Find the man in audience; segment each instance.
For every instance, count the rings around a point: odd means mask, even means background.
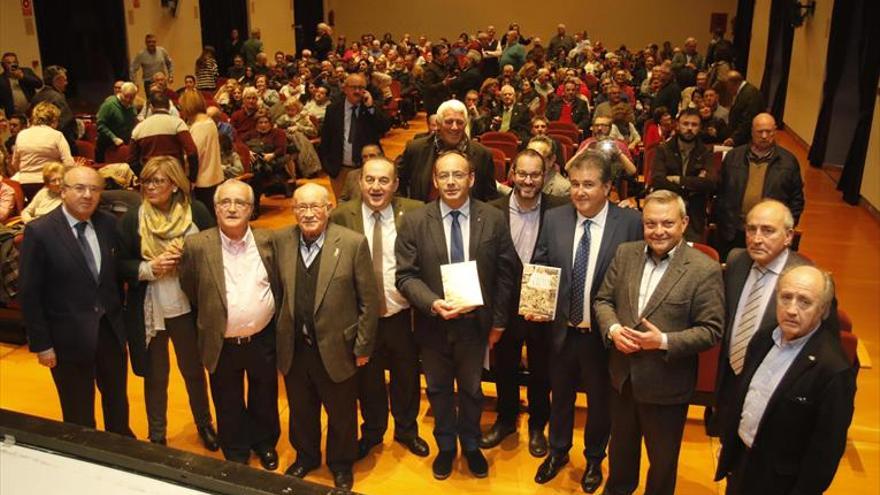
[[[153,115],[137,125],[132,131],[128,162],[134,172],[139,174],[143,164],[155,156],[167,155],[176,158],[184,169],[191,181],[195,180],[199,168],[198,151],[186,125],[180,118],[170,115],[168,110],[170,103],[166,95],[159,91],[151,91],[148,96],[150,103],[153,108]]]
[[[620,243],[642,239],[641,224],[637,211],[618,208],[607,199],[612,186],[609,160],[602,153],[588,151],[572,159],[567,168],[571,181],[570,204],[550,211],[539,238],[534,258],[536,263],[561,268],[555,315],[550,327],[550,376],[553,399],[550,414],[550,454],[537,470],[535,482],[542,484],[552,480],[568,461],[572,442],[576,393],[582,384],[586,387],[589,404],[589,414],[584,433],[584,453],[587,459],[587,467],[581,479],[581,488],[588,493],[594,492],[602,482],[601,463],[605,456],[611,425],[609,398],[608,354],[591,304]],[[526,315],[527,319],[548,321],[533,315]]]
[[[525,47],[520,41],[520,36],[519,32],[515,30],[510,30],[507,35],[507,45],[503,50],[498,63],[503,67],[508,64],[513,66],[514,71],[518,71],[526,61],[526,52]]]
[[[337,488],[350,490],[353,484],[352,465],[358,455],[357,422],[358,369],[368,363],[374,346],[379,306],[377,288],[368,243],[364,236],[337,225],[328,225],[330,203],[327,188],[310,182],[295,190],[293,207],[298,225],[277,233],[275,241],[275,257],[284,294],[277,324],[277,363],[285,381],[290,412],[290,441],[297,453],[296,460],[284,473],[300,479],[321,465],[321,408],[325,408],[328,416],[327,461]]]
[[[263,52],[263,43],[261,40],[261,32],[259,28],[253,28],[248,39],[242,44],[241,53],[247,66],[253,67],[256,63],[257,57],[258,54]]]
[[[429,446],[419,435],[417,419],[420,403],[418,350],[413,337],[411,305],[395,287],[395,263],[394,247],[398,229],[406,215],[422,206],[421,202],[395,196],[398,180],[394,163],[381,156],[365,160],[359,181],[360,193],[358,198],[340,205],[333,210],[329,221],[365,235],[368,241],[379,294],[379,318],[375,346],[370,361],[358,371],[358,394],[363,421],[358,448],[358,459],[364,458],[375,445],[381,444],[388,425],[389,399],[385,381],[385,368],[390,370],[390,407],[394,420],[394,440],[402,444],[415,455],[425,458],[429,453]]]
[[[654,69],[659,77],[659,88],[653,99],[652,108],[658,108],[662,106],[668,109],[674,118],[679,107],[681,96],[681,91],[680,87],[673,76],[670,68],[665,65],[659,65]]]
[[[694,94],[700,92],[705,96],[705,92],[708,88],[708,76],[706,72],[701,71],[696,73],[694,84],[687,86],[682,90],[679,110],[683,110],[687,108],[698,108],[700,102],[694,100]]]
[[[365,77],[360,74],[350,74],[345,80],[343,90],[345,97],[342,101],[331,103],[327,109],[321,130],[321,142],[318,150],[322,166],[331,179],[331,185],[336,199],[340,196],[348,174],[361,166],[361,149],[368,144],[379,144],[381,138],[390,127],[390,121],[382,110],[374,105],[372,94],[367,90]]]
[[[546,113],[547,117],[552,121],[566,122],[575,124],[582,132],[586,132],[589,126],[590,118],[590,112],[587,103],[578,97],[578,84],[574,81],[566,81],[564,84],[564,92],[562,98],[553,97],[547,104]]]
[[[654,191],[646,198],[643,212],[644,242],[626,243],[619,248],[598,293],[593,307],[600,330],[611,346],[609,365],[612,386],[611,399],[611,430],[609,478],[604,491],[609,495],[633,493],[639,484],[642,439],[647,446],[649,464],[646,488],[646,495],[672,495],[675,491],[678,459],[689,401],[696,385],[698,354],[714,345],[721,335],[724,322],[723,288],[720,264],[682,241],[688,220],[683,200],[672,191]]]
[[[449,50],[446,45],[439,44],[432,47],[431,52],[432,56],[432,61],[425,66],[422,78],[421,91],[425,110],[427,115],[435,114],[442,103],[452,97],[452,89],[457,82],[457,78],[450,73],[448,65]]]
[[[481,57],[478,51],[473,50],[469,50],[465,56],[461,60],[461,72],[454,84],[457,99],[464,100],[470,91],[478,91],[484,78],[481,73],[478,65]]]
[[[615,82],[607,86],[606,96],[605,101],[603,101],[597,105],[593,114],[594,119],[597,117],[603,117],[612,118],[612,107],[623,101],[622,98],[621,89]]]
[[[496,38],[496,32],[495,27],[490,25],[487,28],[486,32],[479,37],[483,59],[481,70],[485,78],[491,77],[495,77],[499,74],[500,68],[499,59],[502,53],[502,49],[500,45],[500,41]]]
[[[202,362],[208,371],[213,401],[217,415],[219,440],[225,459],[247,464],[251,451],[255,452],[266,469],[275,470],[279,463],[275,447],[281,432],[277,404],[278,388],[275,354],[275,331],[276,301],[280,288],[271,233],[265,230],[252,230],[248,224],[254,201],[251,186],[231,178],[216,189],[214,204],[218,227],[187,237],[180,266],[180,286],[198,312],[197,322],[199,350]],[[247,397],[243,385],[247,382]]]
[[[435,416],[434,434],[440,452],[433,462],[433,476],[440,481],[451,474],[459,442],[462,447],[470,473],[479,479],[488,476],[488,463],[479,449],[482,402],[481,375],[485,355],[500,339],[507,325],[511,295],[516,282],[513,275],[516,256],[503,213],[472,197],[470,192],[475,182],[475,168],[461,151],[451,150],[439,156],[434,163],[433,179],[441,199],[405,216],[398,234],[395,251],[397,260],[396,285],[416,310],[414,324],[415,338],[420,347],[422,364],[427,382],[427,395]],[[469,260],[476,263],[472,278],[456,280],[457,284],[479,287],[483,304],[475,307],[472,302],[464,304],[452,298],[454,289],[443,279],[441,265],[462,263]]]
[[[705,88],[703,95],[703,102],[711,108],[713,116],[724,121],[727,124],[729,120],[729,110],[719,104],[718,92],[712,88]]]
[[[125,331],[122,319],[121,289],[116,272],[116,221],[111,215],[96,211],[105,180],[90,167],[74,167],[63,176],[62,207],[26,225],[20,259],[20,297],[30,351],[36,353],[40,364],[50,369],[59,397],[64,421],[95,429],[95,385],[100,390],[105,430],[134,438],[129,425],[129,410],[126,386],[128,372]]]
[[[7,52],[2,55],[1,65],[3,70],[0,76],[0,109],[4,110],[7,117],[11,116],[16,113],[24,113],[28,110],[30,103],[36,92],[43,84],[42,80],[28,67],[21,67],[16,54],[12,52]]]
[[[242,107],[238,110],[234,112],[230,118],[230,122],[238,136],[243,136],[256,129],[256,114],[260,108],[258,91],[253,87],[246,87],[242,93]]]
[[[44,73],[44,79],[45,83],[43,87],[31,100],[31,110],[39,103],[45,101],[53,104],[61,110],[61,115],[58,123],[57,128],[64,136],[70,148],[72,155],[77,155],[77,150],[76,145],[77,127],[74,115],[66,99],[65,93],[68,83],[67,70],[60,66],[52,65],[45,68]]]
[[[686,87],[692,85],[696,72],[704,68],[704,60],[702,55],[697,52],[697,40],[692,37],[688,37],[685,41],[683,50],[674,54],[671,63],[671,70],[680,83],[684,80]]]
[[[856,385],[855,372],[841,348],[839,336],[828,318],[831,312],[834,288],[830,275],[812,266],[801,266],[785,270],[776,284],[776,327],[772,331],[757,333],[749,346],[732,410],[724,432],[724,440],[715,479],[727,478],[727,495],[784,493],[824,493],[831,483],[847,444],[847,432],[853,416]]]
[[[543,67],[538,69],[537,77],[533,82],[533,84],[535,91],[545,98],[549,98],[556,88],[553,86],[550,75],[549,69]]]
[[[153,76],[152,84],[145,88],[148,96],[151,91],[158,91],[165,94],[169,101],[169,114],[175,117],[180,117],[179,111],[173,102],[178,99],[178,93],[169,88],[167,76],[162,72],[156,72]],[[153,114],[153,108],[148,98],[146,103],[138,114],[138,118],[141,122]]]
[[[739,71],[733,70],[728,72],[726,84],[728,94],[733,95],[733,101],[729,110],[728,122],[731,134],[724,142],[724,146],[741,146],[748,142],[753,119],[760,113],[766,111],[766,106],[763,95],[759,89],[746,80]]]
[[[468,138],[465,132],[467,121],[467,110],[463,103],[457,100],[448,100],[438,108],[439,130],[434,134],[408,142],[398,164],[401,194],[420,201],[431,201],[439,196],[433,176],[434,162],[439,155],[447,151],[455,151],[465,154],[473,168],[475,182],[470,195],[481,201],[490,201],[498,196],[494,178],[494,166],[490,151],[479,143]]]
[[[549,352],[548,325],[528,321],[518,314],[520,286],[516,283],[513,289],[508,326],[495,348],[495,371],[498,402],[496,407],[498,415],[492,428],[481,437],[480,448],[491,448],[496,446],[507,436],[516,432],[520,405],[519,396],[519,372],[523,344],[527,345],[529,377],[527,387],[529,418],[529,452],[536,457],[543,457],[547,452],[547,441],[544,431],[549,418],[550,408],[548,366]],[[566,203],[564,198],[547,195],[542,192],[545,173],[545,160],[539,152],[529,148],[517,155],[511,168],[513,191],[509,196],[496,199],[490,203],[503,212],[508,221],[513,245],[517,254],[513,279],[520,281],[524,263],[532,263],[536,244],[546,212],[550,209]]]
[[[726,154],[722,167],[715,209],[719,252],[724,259],[732,247],[745,247],[744,217],[762,198],[778,199],[790,209],[796,226],[805,206],[803,187],[798,160],[792,153],[776,144],[775,140],[776,126],[775,119],[769,113],[760,113],[752,120],[751,142],[735,148]]]
[[[147,34],[145,38],[145,49],[138,53],[131,62],[130,71],[130,81],[135,82],[138,70],[142,72],[143,88],[149,88],[153,82],[154,75],[159,72],[168,75],[168,83],[173,83],[173,63],[171,58],[166,49],[157,45],[157,40],[155,34]]]
[[[559,161],[557,161],[559,143],[546,135],[539,135],[532,138],[526,148],[534,150],[543,156],[545,167],[545,176],[543,181],[542,192],[549,195],[560,197],[568,197],[571,185],[567,178],[561,174]]]
[[[700,116],[696,109],[685,109],[679,114],[677,131],[674,136],[658,145],[651,172],[651,185],[655,190],[662,189],[673,191],[683,198],[687,205],[688,225],[685,236],[690,242],[705,242],[704,236],[707,224],[706,212],[707,203],[714,193],[717,185],[717,177],[712,168],[713,153],[701,140],[698,136],[700,128]]]
[[[132,132],[137,122],[137,115],[133,103],[138,91],[137,86],[131,82],[124,82],[119,93],[110,96],[104,100],[97,113],[97,126],[98,134],[95,153],[95,162],[104,163],[105,159],[105,152],[109,149],[117,148],[130,141]]]
[[[588,149],[594,149],[606,154],[611,161],[612,175],[612,180],[615,180],[622,172],[630,176],[635,174],[637,169],[631,157],[627,143],[622,140],[609,137],[610,130],[613,122],[610,117],[595,116],[591,128],[592,136],[582,141],[576,154],[579,154]]]
[[[528,107],[517,101],[516,91],[512,85],[504,85],[500,90],[502,106],[498,107],[497,112],[492,118],[492,129],[504,132],[513,132],[522,143],[528,140],[530,129],[530,111]]]
[[[567,55],[569,51],[575,47],[575,42],[573,38],[566,34],[566,25],[561,23],[557,25],[557,34],[550,39],[548,46],[549,59],[554,60],[558,58],[560,50],[566,55]]]

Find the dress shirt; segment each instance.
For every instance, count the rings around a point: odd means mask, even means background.
[[[657,286],[662,279],[668,267],[671,260],[675,253],[680,248],[680,243],[672,249],[660,260],[656,260],[649,247],[650,246],[646,246],[646,253],[642,276],[639,289],[639,317],[650,300]],[[660,349],[665,351],[668,347],[668,337],[666,333],[662,333],[661,340]]]
[[[90,218],[86,221],[88,225],[84,232],[86,240],[95,258],[95,263],[98,273],[100,273],[102,260],[100,247],[95,229]],[[77,231],[75,225],[81,221],[72,216],[62,204],[62,210],[75,239],[78,237]]]
[[[387,313],[382,317],[389,317],[411,306],[409,302],[400,294],[395,285],[396,271],[396,259],[394,250],[397,234],[393,207],[389,203],[381,212],[381,230],[383,251],[382,256],[383,292],[386,303]],[[372,232],[376,221],[373,215],[373,211],[361,201],[364,232]],[[372,235],[365,235],[372,254],[373,248],[373,242]]]
[[[352,120],[352,109],[354,106],[346,99],[344,102],[344,125],[342,142],[343,142],[342,164],[346,166],[353,166],[354,162],[353,151],[353,143],[348,140],[351,127],[354,123]]]
[[[320,252],[323,246],[325,238],[325,230],[309,245],[300,234],[300,254],[306,267],[309,267]]]
[[[574,238],[572,248],[572,266],[573,268],[578,246],[583,235],[583,222],[590,219],[590,246],[586,277],[586,282],[584,286],[583,318],[577,328],[589,328],[591,315],[591,300],[590,300],[596,267],[603,234],[608,212],[608,201],[594,217],[586,217],[576,211],[577,220],[574,229]]]
[[[819,326],[806,335],[788,342],[783,340],[781,329],[777,327],[772,334],[774,344],[766,355],[750,381],[748,391],[744,401],[738,431],[739,437],[747,447],[751,448],[759,426],[768,403],[782,379],[795,359]]]
[[[513,106],[512,105],[509,107],[505,107],[502,112],[502,117],[501,124],[499,130],[506,133],[510,128],[510,122],[512,115]]]
[[[227,311],[227,323],[224,337],[244,337],[253,335],[264,329],[272,320],[275,310],[275,302],[267,272],[254,239],[252,231],[249,227],[243,238],[239,240],[230,239],[220,230]]]
[[[510,230],[513,243],[520,260],[523,264],[531,262],[540,227],[541,194],[538,195],[538,200],[534,207],[530,209],[524,209],[520,206],[515,193],[510,194],[509,204]]]
[[[470,217],[469,213],[470,205],[469,197],[466,201],[458,210],[461,214],[458,219],[462,235],[464,260],[467,261],[470,259],[469,248],[469,238],[470,232],[469,223]],[[451,246],[451,238],[452,216],[449,212],[453,211],[446,203],[441,200],[439,206],[444,230],[448,259],[452,259]]]
[[[787,248],[764,268],[766,271],[764,284],[759,305],[760,311],[758,312],[759,318],[756,319],[755,326],[759,325],[768,304],[775,291],[776,284],[779,276],[785,267],[789,253]],[[748,296],[759,276],[757,270],[751,269],[742,290],[733,321],[732,332],[737,332],[740,323],[743,310],[747,302]],[[735,333],[730,336],[730,342],[736,342],[736,336]]]

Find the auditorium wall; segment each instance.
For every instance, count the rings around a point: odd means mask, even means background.
[[[0,0],[0,48],[1,52],[12,51],[17,53],[21,65],[33,68],[38,75],[42,75],[42,70],[36,27],[35,16],[24,16],[20,0]]]
[[[289,53],[294,52],[295,37],[293,27],[294,23],[293,0],[248,0],[249,26],[253,28],[260,28],[265,51],[271,60],[274,53],[279,50]]]
[[[166,48],[174,63],[174,77],[173,87],[183,86],[184,76],[193,72],[195,60],[201,55],[201,27],[198,0],[179,0],[176,15],[172,17],[168,10],[162,8],[159,0],[124,0],[124,8],[126,20],[126,32],[129,60],[133,59],[137,54],[145,48],[144,40],[148,32],[156,35],[159,46]]]

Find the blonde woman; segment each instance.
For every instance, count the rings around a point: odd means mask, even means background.
[[[61,110],[53,104],[45,101],[37,104],[32,111],[31,127],[23,130],[16,136],[15,148],[10,165],[10,170],[15,174],[12,178],[20,183],[26,198],[32,199],[43,185],[42,169],[47,163],[60,162],[68,166],[74,166],[75,162],[71,154],[70,147],[63,134],[56,129],[60,120]]]
[[[39,190],[21,213],[22,221],[26,224],[52,211],[62,204],[61,193],[63,182],[63,177],[66,170],[66,166],[59,162],[50,162],[44,166],[42,174],[44,187]]]

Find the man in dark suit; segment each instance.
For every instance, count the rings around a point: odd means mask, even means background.
[[[688,405],[695,388],[699,353],[713,346],[721,336],[724,320],[723,288],[720,264],[682,241],[688,220],[683,200],[672,191],[654,191],[646,198],[643,211],[644,241],[627,243],[620,246],[598,293],[593,307],[601,330],[612,346],[609,358],[609,366],[613,390],[611,394],[612,427],[611,431],[609,476],[604,493],[612,495],[633,493],[638,486],[642,439],[646,445],[650,464],[645,491],[647,495],[674,495],[677,465]]]
[[[20,276],[20,299],[25,320],[30,350],[36,353],[40,364],[50,368],[59,396],[64,421],[95,428],[94,402],[95,384],[100,391],[105,430],[134,438],[129,426],[129,411],[126,390],[127,366],[126,342],[122,319],[120,293],[116,271],[117,238],[114,218],[104,213],[96,212],[104,182],[97,172],[87,167],[75,167],[64,174],[61,207],[27,225],[21,251]]]
[[[29,68],[20,66],[17,56],[14,52],[7,52],[2,55],[2,67],[3,71],[0,75],[0,109],[4,110],[7,118],[18,113],[27,113],[30,102],[36,92],[43,84],[42,80]]]
[[[660,82],[661,86],[654,98],[652,104],[652,108],[656,109],[664,106],[673,117],[677,116],[678,111],[681,98],[681,90],[670,69],[663,65],[655,67],[655,73],[662,78]]]
[[[827,318],[831,312],[834,289],[830,276],[813,266],[801,266],[786,270],[779,279],[776,291],[776,329],[757,334],[749,345],[733,412],[726,424],[723,446],[716,473],[716,480],[727,477],[727,495],[764,495],[787,493],[824,493],[831,483],[846,445],[847,432],[854,410],[855,372],[842,350],[835,330]]]
[[[504,85],[500,90],[502,105],[498,107],[492,117],[491,129],[497,131],[514,133],[521,142],[527,142],[530,136],[531,120],[531,116],[529,108],[516,100],[516,91],[512,85]]]
[[[498,196],[494,175],[494,167],[491,152],[478,142],[469,139],[465,132],[468,117],[467,110],[463,103],[457,100],[447,100],[438,109],[439,128],[436,133],[425,137],[412,140],[407,144],[403,153],[398,159],[398,165],[401,195],[421,201],[430,201],[438,197],[438,191],[434,184],[433,173],[434,162],[442,152],[453,150],[465,154],[474,169],[475,183],[470,192],[470,196],[481,201],[490,201]]]
[[[732,247],[745,247],[744,218],[751,208],[763,198],[778,199],[790,209],[796,226],[805,206],[803,186],[798,159],[791,153],[775,143],[776,122],[770,114],[763,113],[756,116],[752,124],[752,137],[750,143],[735,148],[726,154],[722,167],[715,210],[717,226],[717,248],[723,260]]]
[[[409,302],[396,290],[394,246],[399,228],[405,215],[422,206],[422,202],[394,196],[399,184],[394,164],[382,156],[365,160],[359,180],[360,195],[355,199],[341,204],[331,213],[330,222],[350,229],[366,236],[369,244],[379,297],[379,316],[376,340],[371,360],[358,371],[358,397],[363,421],[359,443],[358,459],[366,457],[372,447],[381,443],[388,426],[389,400],[385,382],[385,368],[390,370],[390,395],[391,411],[394,418],[394,439],[401,443],[417,456],[423,457],[429,454],[429,446],[418,434],[417,418],[420,403],[418,350],[415,343],[412,327],[412,313]]]
[[[590,111],[587,102],[578,97],[578,82],[574,80],[564,82],[564,92],[562,98],[551,96],[549,99],[546,110],[546,116],[551,121],[560,121],[573,123],[585,134],[589,128],[591,121]]]
[[[290,441],[297,452],[296,461],[285,471],[287,475],[302,478],[321,464],[321,407],[326,408],[328,418],[327,461],[337,488],[350,489],[353,484],[352,465],[357,456],[357,370],[369,361],[375,341],[378,307],[377,285],[373,271],[368,243],[364,236],[337,225],[328,225],[329,205],[328,191],[324,187],[310,183],[297,189],[294,195],[294,210],[297,226],[278,232],[275,241],[275,252],[283,290],[283,300],[277,323],[276,343],[278,368],[284,376],[290,410]]]
[[[474,168],[463,154],[453,151],[440,155],[434,166],[434,181],[441,199],[405,216],[398,234],[395,250],[397,261],[396,285],[416,310],[414,326],[427,383],[427,395],[435,416],[434,434],[440,451],[433,463],[433,474],[436,479],[446,479],[450,474],[460,441],[471,473],[480,478],[488,476],[488,464],[479,449],[480,428],[479,424],[482,405],[481,372],[485,354],[500,338],[507,324],[509,307],[514,281],[515,253],[503,214],[496,209],[469,196],[475,180]],[[468,260],[475,262],[478,280],[458,280],[458,284],[479,284],[483,304],[478,308],[448,299],[441,275],[441,265],[460,263]],[[455,394],[456,384],[458,392],[457,408]]]
[[[265,469],[274,470],[278,465],[278,457],[275,447],[281,432],[277,404],[278,388],[275,354],[275,318],[280,287],[270,231],[250,229],[248,222],[252,212],[254,200],[253,190],[245,183],[232,179],[216,188],[214,206],[219,228],[205,230],[186,238],[180,269],[180,286],[196,310],[199,349],[202,362],[208,370],[213,400],[217,416],[219,440],[225,459],[246,464],[252,451],[256,452]],[[244,389],[245,377],[247,381],[247,400]]]
[[[551,379],[550,454],[538,469],[534,481],[543,484],[554,478],[569,459],[568,453],[572,445],[575,401],[578,388],[584,384],[589,402],[589,412],[584,434],[584,452],[588,466],[581,480],[582,490],[593,493],[603,481],[601,463],[604,458],[611,427],[609,396],[611,390],[608,372],[608,356],[595,314],[590,308],[619,244],[643,238],[640,216],[635,210],[619,208],[607,200],[612,186],[611,167],[606,155],[589,149],[573,159],[567,167],[571,183],[570,204],[548,212],[535,254],[536,263],[561,268],[557,306],[551,333]]]
[[[753,119],[760,113],[766,111],[766,106],[763,95],[758,88],[747,81],[739,71],[731,70],[728,74],[726,85],[727,93],[733,96],[733,102],[730,108],[728,121],[730,136],[724,142],[724,146],[740,146],[748,143]]]
[[[497,418],[491,429],[481,437],[480,448],[494,448],[507,436],[516,432],[520,404],[519,383],[518,377],[523,344],[527,346],[529,371],[527,389],[529,416],[529,452],[536,457],[543,457],[547,452],[547,442],[544,430],[549,418],[550,409],[548,365],[549,353],[548,325],[537,322],[530,322],[518,315],[520,286],[515,284],[513,290],[508,327],[495,347],[495,360],[494,367],[497,395]],[[523,263],[533,263],[533,256],[546,212],[567,202],[564,198],[542,193],[545,171],[544,157],[536,151],[527,149],[515,157],[511,170],[514,191],[509,196],[497,199],[489,203],[504,213],[509,225],[513,244],[517,254],[513,280],[518,281],[522,278]]]
[[[449,50],[447,46],[443,44],[438,44],[433,46],[431,50],[433,58],[431,62],[425,65],[422,80],[421,91],[427,116],[438,113],[438,109],[442,103],[452,97],[451,89],[457,81],[457,78],[449,72],[448,62],[449,58]]]
[[[377,144],[390,127],[390,121],[381,109],[375,106],[370,92],[366,90],[366,80],[362,74],[351,74],[346,77],[343,87],[344,98],[331,104],[327,109],[320,134],[322,138],[318,150],[323,168],[331,178],[331,185],[337,198],[341,193],[348,173],[361,166],[361,150],[364,145]]]

